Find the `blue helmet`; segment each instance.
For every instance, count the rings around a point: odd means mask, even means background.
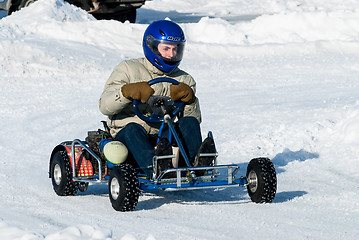
[[[168,73],[173,71],[181,62],[184,50],[185,42],[185,37],[183,32],[180,26],[175,23],[171,21],[165,20],[160,20],[152,23],[148,26],[144,34],[143,41],[143,47],[144,53],[147,59],[155,66],[159,69],[163,71]],[[165,52],[167,51],[169,55]]]

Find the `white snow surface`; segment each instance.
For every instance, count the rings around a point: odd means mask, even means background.
[[[112,239],[275,239],[357,239],[359,220],[359,8],[357,0],[338,1],[334,0],[219,0],[215,1],[199,0],[151,0],[138,10],[137,24],[104,20],[98,21],[84,11],[61,0],[39,0],[30,6],[0,20],[0,126],[0,239],[45,240]],[[271,204],[252,204],[245,187],[175,192],[144,192],[140,197],[136,210],[132,212],[117,212],[111,207],[106,185],[91,185],[87,191],[72,197],[59,197],[54,192],[48,174],[48,163],[52,149],[62,141],[85,138],[88,130],[97,130],[105,118],[98,110],[98,100],[107,79],[114,67],[124,59],[143,57],[141,45],[143,33],[150,22],[167,18],[178,22],[185,32],[187,39],[186,49],[181,68],[193,75],[197,82],[197,95],[200,99],[203,121],[201,125],[203,137],[209,129],[214,134],[219,155],[218,164],[239,163],[242,167],[239,173],[244,176],[249,159],[262,156],[271,158],[277,171],[278,184],[277,195]]]

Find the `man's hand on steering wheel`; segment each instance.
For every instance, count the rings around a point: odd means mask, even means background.
[[[135,83],[131,83],[127,84],[122,87],[121,91],[124,97],[131,100],[137,100],[143,102],[141,103],[145,103],[154,93],[154,89],[150,87],[149,83],[147,82],[139,82]]]
[[[154,90],[151,88],[149,83],[147,82],[139,82],[135,83],[130,83],[123,86],[121,90],[124,97],[131,100],[136,100],[140,101],[144,103],[154,94]],[[195,95],[192,89],[186,84],[181,82],[177,85],[174,85],[174,84],[170,86],[170,96],[173,101],[181,101],[185,103],[190,104],[194,102],[195,100]]]
[[[195,100],[195,95],[192,89],[186,84],[182,82],[177,85],[174,85],[174,84],[170,86],[170,96],[173,101],[175,101],[179,100],[188,104],[190,104],[194,102]]]

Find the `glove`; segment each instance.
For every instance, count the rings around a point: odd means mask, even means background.
[[[136,83],[131,83],[124,85],[121,89],[121,91],[124,97],[131,100],[139,100],[143,103],[144,103],[148,100],[150,96],[154,94],[154,89],[152,89],[148,83],[149,82],[138,82]]]
[[[186,84],[182,82],[177,85],[174,85],[174,84],[170,86],[170,96],[173,101],[180,100],[186,103],[190,104],[194,102],[196,97],[195,96],[193,90]]]

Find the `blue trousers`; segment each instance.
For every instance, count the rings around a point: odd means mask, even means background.
[[[118,133],[115,138],[115,140],[119,141],[126,145],[130,153],[129,161],[134,160],[137,164],[140,169],[148,176],[152,176],[152,163],[155,153],[153,141],[153,137],[148,134],[142,126],[136,123],[129,123],[122,129]],[[175,125],[176,132],[179,136],[187,154],[190,160],[193,161],[201,144],[202,140],[199,123],[197,119],[193,117],[183,117],[178,120]],[[169,134],[168,128],[164,128],[161,137],[165,137],[168,138]],[[172,136],[172,141],[175,141],[173,137]]]

